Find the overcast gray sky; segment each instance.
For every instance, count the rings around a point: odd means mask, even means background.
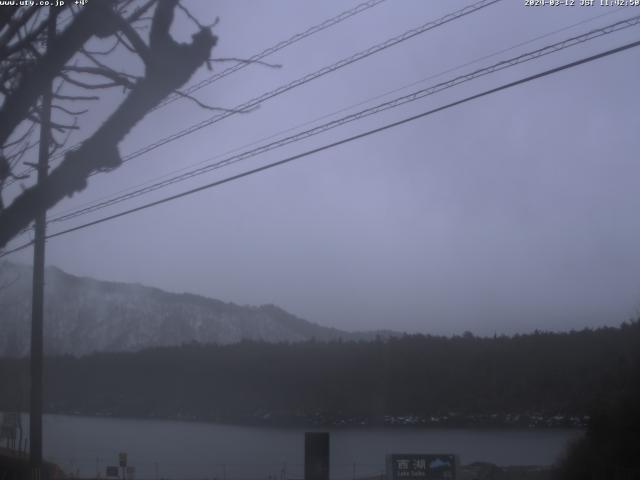
[[[480,335],[619,324],[640,312],[640,232],[638,78],[640,71],[640,49],[636,49],[459,106],[417,121],[196,195],[49,241],[46,262],[78,275],[150,285],[176,292],[191,292],[241,304],[273,303],[310,321],[346,329],[390,329],[442,334],[471,331]],[[50,211],[50,216],[169,173],[547,33],[610,12],[605,16],[366,104],[379,102],[624,18],[640,14],[640,7],[524,7],[524,0],[506,0],[414,38],[273,99],[251,113],[234,116],[129,162],[117,171],[92,177],[87,190]],[[267,58],[283,66],[279,70],[254,65],[198,91],[198,99],[228,108],[470,3],[450,0],[390,0]],[[640,38],[640,27],[634,27],[448,90],[413,103],[135,200],[50,228],[52,232],[264,164],[435,107],[494,86]],[[247,57],[360,3],[341,1],[214,2],[194,0],[185,3],[206,23],[219,15],[217,57]],[[149,115],[120,146],[124,154],[213,115],[182,99]],[[120,97],[115,91],[85,119],[77,140],[88,134]],[[179,15],[174,28],[176,36],[187,40],[195,27]],[[30,262],[30,250],[12,256],[13,261]],[[212,74],[202,68],[191,84]],[[230,65],[216,62],[216,71]]]

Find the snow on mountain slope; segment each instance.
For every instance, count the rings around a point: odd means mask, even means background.
[[[350,333],[320,326],[296,317],[273,305],[256,307],[239,305],[190,294],[177,294],[135,284],[102,281],[70,275],[55,267],[47,267],[45,274],[45,352],[50,353],[66,353],[78,355],[102,351],[136,350],[147,347],[177,345],[192,342],[228,344],[247,339],[271,342],[338,339],[372,339],[377,332]],[[18,356],[28,353],[29,347],[31,305],[31,267],[5,262],[0,265],[0,355]]]

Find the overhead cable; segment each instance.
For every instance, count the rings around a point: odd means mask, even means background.
[[[638,15],[595,30],[537,49],[454,78],[413,92],[348,115],[287,137],[275,141],[231,156],[217,162],[209,164],[136,190],[50,219],[49,223],[60,222],[72,219],[154,191],[267,152],[308,138],[347,124],[415,101],[480,77],[518,65],[600,37],[615,32],[640,24],[640,15]]]
[[[534,74],[464,98],[419,114],[411,116],[395,122],[312,149],[260,167],[207,184],[124,211],[71,228],[48,235],[47,239],[55,238],[64,235],[141,211],[162,204],[228,183],[323,151],[403,125],[465,103],[535,80],[633,48],[640,46],[639,40],[591,56]],[[34,242],[29,242],[0,254],[0,258],[28,247]]]

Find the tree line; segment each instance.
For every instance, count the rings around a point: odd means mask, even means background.
[[[478,337],[471,334],[450,337],[410,335],[367,342],[335,341],[273,344],[247,341],[230,345],[189,344],[176,347],[152,348],[137,352],[99,353],[78,357],[64,355],[45,359],[45,412],[261,423],[376,424],[402,419],[415,423],[460,422],[465,424],[510,418],[515,425],[528,425],[532,418],[567,418],[592,414],[595,406],[627,390],[639,377],[640,321],[632,321],[615,328],[610,327],[562,333],[542,332],[514,336]],[[28,359],[0,358],[0,410],[27,409]]]

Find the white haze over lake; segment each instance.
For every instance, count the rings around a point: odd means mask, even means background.
[[[127,452],[129,464],[136,467],[136,478],[266,478],[270,475],[280,479],[284,468],[285,478],[304,478],[304,432],[303,428],[259,428],[191,422],[103,418],[57,415],[44,415],[45,458],[54,460],[68,472],[89,477],[99,470],[103,476],[106,465],[117,465],[118,452]],[[396,428],[392,429],[344,428],[330,430],[330,458],[331,478],[340,479],[378,475],[384,471],[385,454],[415,452],[453,452],[460,456],[460,462],[466,465],[477,461],[490,462],[500,465],[551,465],[558,459],[568,441],[582,434],[577,430],[489,430]]]

